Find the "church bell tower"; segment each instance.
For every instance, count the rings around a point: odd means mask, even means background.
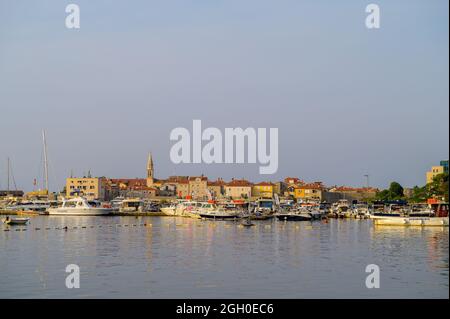
[[[148,156],[147,167],[147,176],[146,180],[147,187],[152,187],[154,183],[154,170],[152,156],[150,152]]]

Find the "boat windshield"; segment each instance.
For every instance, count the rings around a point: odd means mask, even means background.
[[[259,207],[264,208],[272,208],[273,206],[273,202],[269,201],[260,201],[259,203]]]

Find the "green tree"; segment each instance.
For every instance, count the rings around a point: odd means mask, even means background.
[[[441,173],[443,174],[436,175],[433,179],[433,181],[426,185],[427,191],[428,189],[429,197],[445,198],[444,199],[447,203],[449,199],[449,174],[447,173]]]
[[[390,195],[392,200],[403,199],[404,197],[404,190],[402,186],[397,182],[393,181],[395,182],[391,182],[389,189]]]

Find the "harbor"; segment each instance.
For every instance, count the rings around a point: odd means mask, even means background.
[[[27,226],[0,225],[0,268],[5,275],[0,275],[0,297],[19,298],[271,298],[401,298],[448,298],[448,227],[380,227],[373,225],[370,219],[330,219],[329,223],[280,221],[276,219],[253,221],[254,227],[244,227],[237,221],[185,218],[181,217],[89,216],[35,216]],[[65,267],[74,262],[82,269],[81,289],[68,289],[64,287]],[[367,263],[377,263],[382,270],[381,289],[367,289],[364,284]]]

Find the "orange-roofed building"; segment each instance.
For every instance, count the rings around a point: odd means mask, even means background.
[[[225,184],[225,195],[226,197],[234,199],[251,198],[252,194],[252,184],[248,181],[244,179],[234,179],[228,183]]]
[[[324,185],[320,182],[312,182],[314,183],[309,183],[301,185],[295,186],[294,189],[294,196],[298,201],[298,199],[305,200],[319,200],[321,201],[323,197],[323,193],[325,189]]]
[[[253,197],[272,198],[274,193],[274,184],[270,182],[259,182],[261,183],[254,184],[252,187],[252,195]]]

